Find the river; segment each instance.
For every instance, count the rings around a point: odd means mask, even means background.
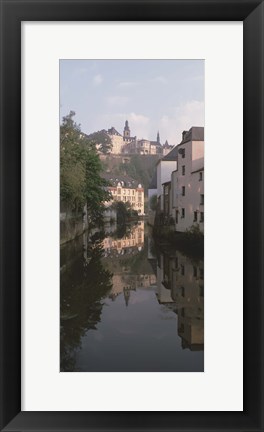
[[[61,288],[60,292],[61,316],[61,337],[60,370],[66,372],[74,371],[85,372],[195,372],[204,370],[204,302],[203,259],[187,256],[175,249],[160,249],[154,244],[149,227],[141,221],[129,226],[118,228],[114,226],[105,227],[105,232],[87,233],[75,240],[61,247]]]

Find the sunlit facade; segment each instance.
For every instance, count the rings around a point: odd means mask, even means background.
[[[105,252],[105,257],[110,252],[114,250],[119,254],[124,254],[125,249],[132,248],[136,247],[139,251],[143,248],[144,244],[144,223],[145,222],[141,221],[128,233],[123,236],[122,239],[116,239],[112,236],[106,237],[103,241],[102,245]]]
[[[124,203],[129,203],[132,209],[137,211],[139,214],[144,215],[144,189],[140,183],[137,188],[124,186],[123,182],[118,182],[116,186],[110,186],[107,188],[109,192],[111,192],[112,196],[112,200],[107,203],[108,206],[112,204],[113,202],[120,201]]]

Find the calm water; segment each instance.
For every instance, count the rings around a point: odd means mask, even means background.
[[[161,372],[204,371],[204,344],[203,260],[185,256],[177,250],[163,252],[156,248],[146,225],[141,222],[125,228],[108,227],[105,233],[95,233],[89,237],[85,235],[61,248],[61,371],[66,371]]]

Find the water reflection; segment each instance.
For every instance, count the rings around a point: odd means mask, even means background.
[[[118,230],[113,226],[106,227],[104,232],[94,232],[63,247],[61,251],[61,371],[67,371],[203,371],[203,260],[186,256],[175,250],[157,250],[154,244],[150,233],[141,221],[140,223]]]
[[[81,347],[81,338],[88,330],[95,329],[101,318],[102,309],[103,305],[102,301],[111,289],[112,285],[112,273],[103,267],[101,260],[103,253],[103,249],[100,240],[88,243],[86,238],[86,247],[83,255],[82,250],[83,243],[79,239],[63,248],[61,255],[61,296],[60,300],[61,334],[60,344],[61,346],[61,371],[71,371],[75,369],[75,355],[76,349]],[[68,257],[68,261],[64,261],[65,257]]]
[[[203,278],[204,268],[202,260],[189,258],[178,251],[170,252],[164,254],[160,254],[157,267],[157,298],[160,304],[164,304],[173,309],[178,316],[178,334],[181,338],[183,348],[188,348],[192,350],[203,350],[204,344],[204,285]]]

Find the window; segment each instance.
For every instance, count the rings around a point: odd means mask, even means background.
[[[185,208],[182,208],[181,211],[181,217],[184,218],[185,218]]]
[[[182,168],[182,175],[185,175],[185,165],[183,165]]]
[[[204,297],[204,286],[199,286],[199,293],[200,297]]]
[[[181,275],[184,275],[185,274],[185,270],[184,265],[181,264]]]
[[[193,268],[193,276],[196,277],[197,277],[197,268],[195,265]]]
[[[184,333],[184,325],[182,322],[179,329],[179,333]]]
[[[182,196],[185,196],[185,186],[182,186]]]
[[[200,205],[204,205],[204,194],[201,194],[200,197]]]
[[[198,218],[197,211],[194,211],[194,220],[192,221],[197,222]]]
[[[181,296],[184,297],[185,295],[185,291],[184,287],[181,287]]]
[[[182,158],[185,158],[185,148],[183,148],[181,154],[182,152]]]
[[[117,194],[121,194],[121,189],[119,187],[117,190]]]
[[[203,179],[203,174],[201,171],[199,174],[199,181],[202,181]]]
[[[201,212],[200,215],[200,222],[202,222],[203,224],[204,220],[204,212]]]

